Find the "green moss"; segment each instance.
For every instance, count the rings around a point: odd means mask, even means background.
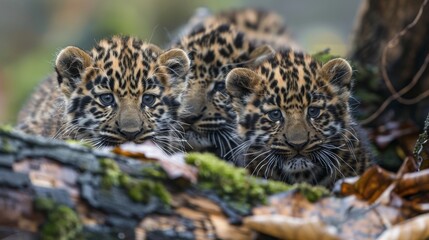
[[[82,239],[81,234],[83,227],[81,222],[77,214],[72,209],[68,207],[63,205],[59,205],[49,212],[46,220],[41,229],[41,240],[61,240]]]
[[[319,200],[320,198],[325,197],[329,195],[329,191],[325,188],[320,186],[312,186],[306,183],[300,183],[302,184],[298,184],[294,185],[294,188],[301,193],[311,202],[315,202]]]
[[[364,100],[368,103],[377,103],[383,101],[384,97],[379,93],[380,83],[380,79],[378,67],[373,65],[368,64],[364,64],[357,62],[351,62],[352,68],[354,70],[353,79],[356,84],[355,89],[355,96],[359,98]],[[372,104],[377,106],[380,104]]]
[[[296,189],[301,192],[311,201],[315,201],[330,193],[324,187],[313,187],[307,184],[289,185],[282,182],[270,180],[266,180],[251,176],[250,177],[245,169],[235,167],[211,154],[207,153],[188,153],[186,157],[186,162],[197,167],[199,171],[199,177],[198,186],[202,189],[212,191],[229,204],[233,208],[239,212],[244,213],[248,212],[252,206],[265,203],[269,195],[294,189]]]
[[[67,206],[55,203],[52,199],[46,198],[37,198],[34,202],[35,209],[43,213],[46,217],[44,222],[40,229],[41,239],[46,240],[54,240],[61,239],[59,240],[83,239],[81,234],[83,227],[78,215],[74,210]]]
[[[13,146],[6,137],[0,137],[0,152],[7,153],[12,153],[17,151],[16,147]],[[0,132],[7,133],[11,132],[15,129],[10,125],[6,124],[7,125],[0,125]]]
[[[134,201],[147,203],[150,196],[155,196],[161,200],[165,204],[169,204],[171,201],[171,195],[161,183],[150,180],[133,179],[129,179],[123,187],[128,190],[127,191],[131,199],[135,200]]]
[[[36,198],[34,202],[35,209],[39,211],[50,211],[55,208],[55,204],[51,199],[47,198]]]
[[[106,188],[110,188],[113,186],[118,186],[120,182],[119,180],[122,173],[115,161],[111,159],[100,159],[100,163],[102,170],[103,175],[102,180],[102,186]]]
[[[88,148],[92,148],[92,145],[87,142],[83,141],[73,140],[74,139],[69,139],[64,142],[67,142],[69,144],[74,145],[78,145]]]
[[[152,182],[153,184],[150,190],[156,196],[165,204],[170,204],[172,200],[171,196],[170,194],[162,184],[158,182]]]
[[[165,204],[169,204],[171,201],[171,196],[170,194],[161,182],[159,182],[159,178],[164,179],[166,176],[162,169],[155,166],[154,168],[146,167],[143,173],[145,179],[138,179],[130,176],[122,172],[117,164],[114,160],[110,159],[101,159],[100,163],[102,170],[102,187],[109,188],[113,186],[119,186],[124,188],[127,192],[130,198],[134,200],[134,201],[147,203],[152,195],[158,198]]]
[[[142,171],[143,176],[146,177],[158,179],[167,179],[167,175],[163,169],[162,169],[160,165],[156,164],[153,164],[153,167],[147,168],[143,168]]]
[[[323,64],[335,58],[336,58],[340,57],[335,55],[330,54],[330,50],[329,48],[322,51],[316,53],[312,55],[313,58],[318,61],[322,63]]]
[[[8,139],[4,137],[0,137],[0,152],[7,153],[13,153],[17,151],[16,147],[12,145]]]
[[[12,132],[14,129],[12,125],[6,124],[4,125],[0,125],[0,132]]]
[[[251,209],[250,207],[261,203],[265,203],[268,195],[288,190],[292,187],[278,181],[265,180],[254,177],[248,175],[246,170],[242,168],[237,168],[226,162],[219,159],[214,155],[207,153],[189,153],[186,157],[186,162],[197,167],[199,171],[199,177],[198,186],[204,190],[209,190],[214,192],[233,207],[241,212]]]

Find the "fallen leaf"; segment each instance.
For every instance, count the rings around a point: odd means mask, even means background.
[[[396,225],[389,229],[383,232],[376,240],[412,240],[429,239],[429,214],[424,214],[419,216],[418,216],[408,220]]]
[[[282,239],[308,239],[331,240],[340,239],[337,234],[337,230],[335,227],[327,225],[321,221],[317,217],[313,217],[306,219],[292,217],[281,215],[258,215],[256,216],[248,217],[244,219],[245,226],[262,233]]]
[[[424,183],[429,183],[429,171],[420,171],[424,173],[417,172],[418,166],[414,158],[408,156],[397,173],[390,172],[376,165],[369,168],[358,178],[355,177],[342,179],[337,182],[334,187],[333,192],[343,196],[355,195],[360,198],[366,200],[370,203],[375,202],[390,186],[390,190],[402,196],[407,192],[417,193],[424,191],[428,188]],[[391,187],[392,183],[394,186]]]
[[[261,206],[253,209],[253,216],[249,217],[244,220],[248,227],[254,230],[265,234],[271,236],[289,239],[314,239],[319,238],[317,236],[336,239],[374,239],[380,235],[386,228],[386,223],[396,224],[410,217],[402,213],[402,209],[391,206],[386,206],[382,204],[370,204],[353,196],[343,198],[329,197],[323,198],[317,202],[313,203],[310,202],[303,196],[298,191],[291,194],[280,194],[271,197],[267,206]],[[259,219],[258,216],[264,216]]]

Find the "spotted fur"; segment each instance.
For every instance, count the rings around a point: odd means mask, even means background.
[[[222,24],[231,24],[239,31],[245,34],[248,40],[252,41],[255,45],[267,44],[276,49],[289,47],[297,49],[298,45],[293,41],[288,31],[283,17],[273,11],[251,8],[245,8],[222,11],[214,14],[205,8],[199,8],[178,35],[186,37],[192,32],[199,28]]]
[[[168,152],[178,150],[179,146],[174,147],[170,143],[182,141],[180,127],[175,120],[177,109],[180,104],[179,94],[185,87],[183,77],[189,69],[189,58],[183,50],[175,49],[164,51],[154,45],[143,42],[135,38],[117,36],[100,41],[89,53],[76,47],[67,47],[60,52],[56,61],[56,79],[52,77],[43,82],[39,88],[29,100],[27,106],[21,111],[18,128],[28,133],[64,139],[68,138],[86,141],[95,146],[113,146],[129,141],[139,143],[149,139]]]
[[[238,145],[238,139],[235,133],[235,113],[232,108],[230,97],[226,94],[225,85],[225,78],[230,70],[239,67],[246,67],[256,65],[261,61],[273,53],[271,46],[263,45],[257,47],[251,44],[243,33],[237,31],[232,25],[226,24],[221,24],[208,27],[203,27],[198,29],[182,39],[178,47],[186,51],[191,59],[191,65],[190,70],[186,76],[187,86],[182,98],[182,103],[178,112],[180,121],[184,123],[186,139],[189,145],[188,150],[211,151],[226,159],[228,151]]]
[[[244,143],[236,148],[235,157],[246,155],[245,164],[253,174],[284,181],[288,183],[306,182],[328,186],[332,185],[339,177],[359,175],[368,166],[370,157],[368,151],[363,142],[364,138],[359,127],[353,120],[350,112],[349,101],[352,82],[351,77],[352,71],[350,65],[343,59],[335,59],[325,64],[321,65],[306,54],[289,50],[279,52],[274,56],[252,70],[241,68],[234,69],[227,76],[227,91],[233,98],[233,104],[238,116],[238,132]]]

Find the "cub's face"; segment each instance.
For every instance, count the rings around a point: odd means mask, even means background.
[[[349,148],[356,139],[347,136],[355,136],[348,133],[351,122],[348,103],[350,93],[351,77],[351,69],[348,63],[342,59],[334,59],[324,65],[320,66],[308,56],[290,51],[284,51],[279,53],[253,70],[243,69],[235,69],[230,72],[227,78],[227,90],[233,97],[233,103],[238,115],[238,133],[244,141],[243,145],[240,149],[248,149],[248,156],[247,163],[254,174],[276,178],[291,183],[303,181],[322,184],[326,176],[335,177],[339,172],[340,166],[345,164],[353,150]]]
[[[182,103],[178,112],[180,121],[184,123],[185,130],[185,135],[191,149],[196,150],[209,150],[216,151],[222,158],[231,149],[238,144],[238,140],[236,136],[235,113],[232,108],[231,100],[225,89],[225,78],[229,71],[237,67],[241,67],[253,65],[272,54],[273,50],[269,47],[265,45],[258,47],[251,46],[242,33],[238,32],[231,26],[227,24],[221,24],[208,27],[204,26],[196,32],[191,34],[181,41],[180,46],[188,52],[191,59],[191,65],[190,70],[186,76],[187,85],[182,99]]]
[[[168,142],[181,141],[179,133],[169,130],[177,127],[175,121],[177,108],[179,104],[178,97],[185,84],[180,79],[188,71],[190,62],[186,54],[182,50],[174,49],[164,52],[156,46],[142,42],[134,38],[122,37],[114,37],[107,40],[103,40],[89,53],[75,47],[67,47],[60,52],[56,61],[56,69],[60,88],[65,95],[66,103],[66,127],[62,129],[63,133],[73,138],[87,141],[97,147],[102,146],[117,145],[129,141],[139,143],[150,138],[162,148],[168,152]]]

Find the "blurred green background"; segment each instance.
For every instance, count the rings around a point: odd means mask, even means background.
[[[239,0],[214,0],[210,1],[196,0],[148,0],[142,1],[132,0],[126,1],[100,0],[0,0],[0,123],[7,123],[14,124],[18,110],[37,83],[50,74],[53,70],[53,65],[56,54],[63,48],[69,45],[74,45],[88,50],[100,39],[116,34],[120,34],[136,36],[161,46],[165,46],[170,39],[174,37],[175,30],[186,22],[198,7],[206,7],[214,12],[232,8],[249,7],[256,7],[274,10],[285,18],[292,36],[301,47],[311,53],[317,52],[329,47],[334,54],[345,55],[349,44],[355,17],[359,8],[360,0],[326,0],[322,1],[306,0],[285,1],[271,0],[253,0],[249,1]]]

